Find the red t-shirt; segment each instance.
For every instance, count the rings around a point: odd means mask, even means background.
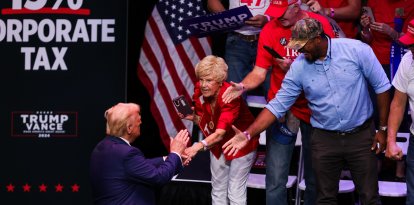
[[[280,88],[286,72],[281,69],[273,58],[263,47],[265,45],[271,47],[283,57],[294,59],[299,55],[299,53],[286,47],[291,37],[291,28],[283,27],[278,20],[275,19],[265,25],[261,32],[258,44],[256,62],[256,66],[267,69],[272,68],[270,89],[269,90],[267,99],[273,99]],[[311,113],[308,107],[308,102],[302,93],[291,108],[292,113],[298,118],[308,123],[310,122],[310,117]],[[322,23],[324,31],[328,36],[333,37],[335,36],[333,29],[328,20],[323,16],[310,12],[306,12],[309,17],[319,20]]]
[[[221,129],[226,130],[226,133],[222,140],[215,145],[210,150],[218,160],[222,152],[222,146],[236,134],[231,127],[233,125],[242,131],[246,130],[254,120],[254,116],[252,115],[245,102],[240,96],[229,103],[223,103],[222,96],[225,90],[231,85],[226,82],[224,82],[218,94],[217,101],[214,109],[212,113],[209,99],[203,97],[200,88],[200,83],[197,82],[194,89],[193,101],[195,102],[195,112],[200,118],[199,126],[206,138],[217,129]],[[252,137],[252,138],[247,146],[240,150],[236,156],[231,156],[225,155],[225,159],[229,160],[243,156],[257,149],[259,137]]]
[[[339,20],[335,19],[335,20],[341,28],[345,34],[347,38],[356,38],[358,30],[357,29],[358,20]],[[348,0],[318,0],[318,1],[322,7],[327,8],[338,8],[343,7],[348,5]],[[358,12],[360,11],[355,11]]]
[[[394,22],[395,12],[396,8],[404,8],[404,15],[403,17],[404,21],[403,32],[405,32],[407,28],[409,21],[414,18],[414,4],[413,2],[398,0],[384,0],[380,2],[373,0],[369,0],[367,6],[371,7],[374,17],[376,22],[384,23],[388,25],[393,29],[395,25]],[[378,32],[374,30],[371,30],[373,37],[373,39],[370,45],[377,57],[381,64],[390,64],[390,50],[392,41],[391,37],[385,34]]]

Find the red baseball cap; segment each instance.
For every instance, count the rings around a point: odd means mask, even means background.
[[[407,45],[411,45],[414,44],[414,19],[410,21],[408,25],[407,31],[403,36],[399,38],[399,41],[403,44],[407,46]]]
[[[267,15],[277,18],[282,17],[288,7],[289,6],[298,2],[300,0],[270,0],[270,4],[268,8],[265,13]]]

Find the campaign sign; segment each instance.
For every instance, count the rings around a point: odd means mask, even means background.
[[[190,31],[192,35],[199,37],[204,37],[209,35],[213,33],[220,32],[231,31],[239,28],[245,25],[245,21],[252,17],[251,13],[247,6],[242,6],[236,8],[217,13],[207,15],[193,18],[185,19],[183,21],[183,25]]]
[[[0,47],[2,72],[0,79],[2,99],[0,109],[0,160],[2,164],[0,175],[0,204],[28,204],[57,205],[94,204],[89,170],[91,152],[97,143],[105,137],[105,122],[104,113],[107,108],[126,100],[127,46],[127,21],[128,1],[110,0],[89,1],[85,0],[2,0],[0,4]]]

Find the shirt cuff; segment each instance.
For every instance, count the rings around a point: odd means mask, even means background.
[[[182,161],[182,159],[179,153],[173,151],[170,153],[173,153],[177,155],[180,159],[181,163]]]
[[[281,114],[277,112],[275,107],[273,107],[273,106],[270,102],[264,107],[267,109],[278,119],[279,119],[283,116]]]

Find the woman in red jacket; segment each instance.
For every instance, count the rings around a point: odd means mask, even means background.
[[[227,77],[227,65],[222,58],[210,55],[201,60],[197,65],[195,69],[197,79],[200,80],[196,84],[194,91],[193,99],[195,106],[193,115],[179,116],[198,124],[203,133],[205,138],[201,141],[186,149],[185,152],[190,158],[194,157],[198,151],[210,149],[210,166],[212,178],[212,204],[246,204],[246,186],[249,172],[254,161],[258,144],[258,138],[252,138],[249,145],[235,156],[223,155],[222,145],[230,139],[235,134],[232,128],[232,124],[241,130],[245,130],[254,120],[254,118],[243,99],[240,97],[230,103],[224,103],[222,99],[222,95],[227,88],[231,85],[225,81]]]

